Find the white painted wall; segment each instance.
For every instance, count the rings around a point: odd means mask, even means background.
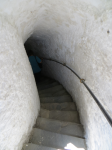
[[[20,150],[22,147],[23,143],[27,140],[29,135],[36,120],[40,105],[38,94],[30,64],[27,56],[24,49],[23,42],[17,31],[13,26],[8,23],[5,19],[1,18],[1,22],[0,27],[1,30],[0,35],[0,150]]]
[[[94,0],[96,1],[88,0],[89,1],[81,0],[68,0],[64,1],[60,0],[52,1],[54,0],[31,0],[33,1],[25,0],[16,1],[12,0],[0,1],[1,31],[2,31],[0,44],[1,48],[0,59],[1,68],[0,81],[2,83],[0,88],[1,94],[0,107],[2,124],[0,126],[0,134],[5,136],[0,137],[0,150],[6,150],[10,149],[12,150],[21,149],[21,144],[26,141],[26,136],[30,131],[33,125],[39,109],[39,102],[35,105],[38,100],[38,95],[37,95],[34,81],[28,61],[28,60],[24,51],[23,44],[32,33],[33,35],[30,42],[33,43],[32,49],[37,50],[34,45],[36,40],[41,39],[45,44],[45,48],[38,52],[40,55],[53,58],[62,62],[66,62],[69,66],[77,72],[81,77],[86,79],[86,82],[108,111],[111,115],[112,100],[111,102],[112,96],[111,92],[112,84],[112,58],[111,60],[112,53],[111,49],[112,45],[111,41],[112,37],[111,30],[112,32],[112,11],[111,7],[112,5],[111,0]],[[48,76],[50,70],[51,75],[63,84],[70,93],[77,104],[80,113],[80,117],[85,129],[88,148],[90,150],[111,150],[112,146],[111,137],[112,139],[112,130],[97,106],[84,87],[72,73],[66,69],[53,63],[47,63],[46,61],[45,66],[49,71],[44,71]],[[108,29],[111,33],[107,33]]]

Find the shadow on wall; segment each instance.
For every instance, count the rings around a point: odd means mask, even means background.
[[[48,54],[46,53],[48,48],[49,49],[50,49],[51,43],[52,43],[50,38],[52,37],[49,38],[47,35],[42,36],[44,35],[36,36],[38,35],[32,35],[32,36],[28,38],[24,45],[24,46],[26,50],[26,52],[31,51],[29,50],[33,51],[34,54],[40,57],[43,57],[41,56]]]
[[[27,55],[31,66],[32,68],[33,73],[35,78],[36,85],[40,82],[41,74],[42,65],[42,61],[41,58],[40,58],[32,51],[31,46],[32,45],[25,44],[24,46],[26,50]]]

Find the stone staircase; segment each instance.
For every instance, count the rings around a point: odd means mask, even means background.
[[[72,143],[74,146],[74,148],[69,148],[69,150],[86,150],[86,146],[84,136],[84,132],[83,127],[80,123],[80,121],[78,113],[76,106],[71,97],[63,87],[63,86],[59,84],[59,83],[52,79],[42,77],[37,87],[38,87],[39,94],[41,103],[41,106],[40,113],[35,126],[32,131],[29,143],[23,146],[23,150],[60,150],[64,149],[68,145],[66,144]]]

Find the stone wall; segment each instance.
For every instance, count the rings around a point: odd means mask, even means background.
[[[29,137],[29,135],[36,120],[40,106],[40,104],[36,86],[35,83],[31,67],[23,45],[23,42],[21,38],[18,34],[16,30],[5,20],[2,20],[2,25],[0,25],[1,30],[0,35],[0,88],[0,150],[18,150],[22,149],[22,147],[23,143],[27,141]]]
[[[1,113],[2,125],[0,125],[0,132],[2,132],[4,136],[0,137],[0,145],[1,150],[12,149],[10,150],[20,149],[22,144],[26,139],[33,125],[38,113],[39,105],[39,100],[31,70],[23,45],[26,40],[30,37],[28,41],[29,45],[31,45],[31,49],[37,54],[43,57],[49,57],[65,63],[77,72],[82,78],[86,79],[86,82],[106,109],[111,116],[112,112],[111,108],[112,104],[112,96],[111,92],[112,84],[112,58],[111,60],[112,53],[111,49],[112,45],[111,41],[112,37],[111,30],[112,32],[112,11],[111,7],[112,5],[111,0],[86,0],[88,1],[82,0],[77,1],[75,0],[68,0],[64,1],[60,0],[55,1],[51,0],[33,0],[29,2],[29,0],[21,0],[17,2],[13,0],[9,1],[0,2],[1,30],[1,39],[0,44],[1,50],[0,57],[1,71],[0,78],[2,83],[0,89],[2,91],[1,98]],[[63,84],[64,86],[72,96],[78,107],[82,124],[84,125],[87,144],[89,150],[111,150],[112,144],[111,140],[112,136],[112,129],[96,104],[82,84],[79,81],[70,71],[63,67],[54,63],[44,61],[44,74],[53,77]],[[5,137],[11,137],[11,142]],[[15,124],[12,124],[13,120],[17,120]],[[14,118],[9,122],[10,117]],[[37,106],[35,105],[37,100],[38,100]],[[16,112],[13,117],[13,112]],[[22,122],[25,120],[26,124]],[[11,113],[7,113],[11,110]],[[5,141],[3,143],[4,137]]]

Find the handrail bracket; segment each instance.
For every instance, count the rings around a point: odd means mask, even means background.
[[[81,84],[82,83],[85,82],[85,79],[80,79]]]

